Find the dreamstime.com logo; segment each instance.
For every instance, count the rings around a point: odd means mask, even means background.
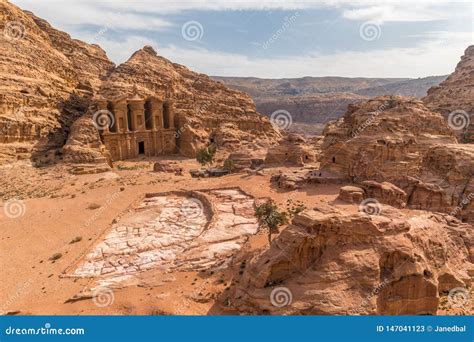
[[[202,25],[202,24],[197,21],[189,21],[185,23],[184,23],[181,30],[182,36],[185,40],[190,41],[194,41],[199,40],[203,37],[204,33],[204,29]]]
[[[379,201],[373,198],[368,198],[364,200],[359,204],[359,212],[367,214],[372,216],[376,216],[380,214],[382,209],[382,207]]]
[[[452,308],[453,307],[459,308],[464,306],[469,303],[470,298],[469,291],[466,289],[461,287],[457,287],[450,290],[448,296],[448,302]]]
[[[362,39],[366,41],[373,41],[379,39],[381,35],[381,28],[379,24],[373,21],[367,21],[363,23],[362,23],[359,28],[359,34]]]
[[[184,217],[192,219],[203,215],[204,209],[203,203],[198,199],[196,198],[187,198],[189,199],[185,199],[181,205],[180,210],[181,213]]]
[[[283,130],[287,129],[292,125],[293,121],[291,114],[288,111],[281,109],[273,112],[270,117],[270,122],[274,127],[278,129]]]
[[[15,21],[9,21],[5,24],[4,31],[4,35],[6,39],[12,42],[15,42],[20,40],[24,38],[25,36],[25,31],[26,33],[25,27],[21,22]]]
[[[53,328],[50,323],[44,323],[44,327],[36,328],[17,328],[10,326],[5,329],[5,334],[8,335],[85,335],[85,328]]]
[[[16,199],[10,199],[4,203],[3,211],[6,216],[13,219],[18,218],[24,215],[26,211],[26,206],[24,202],[24,201]]]
[[[270,297],[270,301],[273,306],[280,308],[291,305],[293,298],[292,293],[288,288],[284,287],[275,287],[271,292]]]
[[[462,110],[456,110],[451,112],[448,116],[448,125],[454,130],[463,130],[467,128],[470,124],[470,117],[469,115],[466,111]]]

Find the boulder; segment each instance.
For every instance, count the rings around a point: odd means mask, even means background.
[[[158,161],[154,163],[153,170],[155,172],[160,172],[173,173],[177,175],[182,175],[183,173],[183,168],[179,166],[178,162],[172,161]]]
[[[360,203],[365,197],[365,193],[364,189],[361,188],[356,186],[344,186],[340,188],[340,190],[338,198],[346,202],[353,203]]]
[[[405,208],[407,200],[407,195],[404,190],[401,189],[393,184],[388,182],[384,182],[380,183],[375,181],[364,181],[361,183],[365,191],[368,198],[372,198],[376,199],[381,203],[387,204],[397,208]]]

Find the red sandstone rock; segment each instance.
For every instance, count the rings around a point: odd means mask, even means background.
[[[236,275],[236,286],[232,289],[229,301],[235,309],[245,313],[295,314],[437,314],[440,294],[457,286],[464,286],[470,283],[469,269],[471,256],[469,252],[473,242],[471,228],[445,215],[420,213],[412,218],[391,207],[383,206],[380,215],[374,216],[363,214],[346,214],[335,212],[306,211],[295,217],[291,225],[284,229],[267,250],[260,251],[251,259],[242,275]]]

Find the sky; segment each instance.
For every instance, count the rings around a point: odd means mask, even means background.
[[[147,45],[152,45],[158,54],[201,73],[224,76],[251,76],[265,78],[285,78],[313,76],[376,77],[420,77],[449,74],[453,71],[465,49],[473,43],[474,6],[472,1],[401,0],[393,1],[299,0],[229,0],[135,0],[12,0],[18,7],[31,11],[50,22],[55,27],[70,34],[74,38],[100,45],[116,64],[125,62],[133,52]]]

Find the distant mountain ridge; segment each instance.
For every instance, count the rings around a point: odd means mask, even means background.
[[[447,75],[442,76],[433,76],[415,79],[405,78],[357,78],[335,77],[311,77],[276,79],[263,79],[252,77],[227,77],[213,76],[212,78],[222,82],[231,88],[246,92],[252,96],[259,112],[270,116],[275,110],[286,110],[290,113],[294,122],[309,123],[323,123],[342,116],[348,104],[364,101],[371,97],[385,95],[395,95],[421,97],[426,96],[428,88],[439,84],[446,79]]]

